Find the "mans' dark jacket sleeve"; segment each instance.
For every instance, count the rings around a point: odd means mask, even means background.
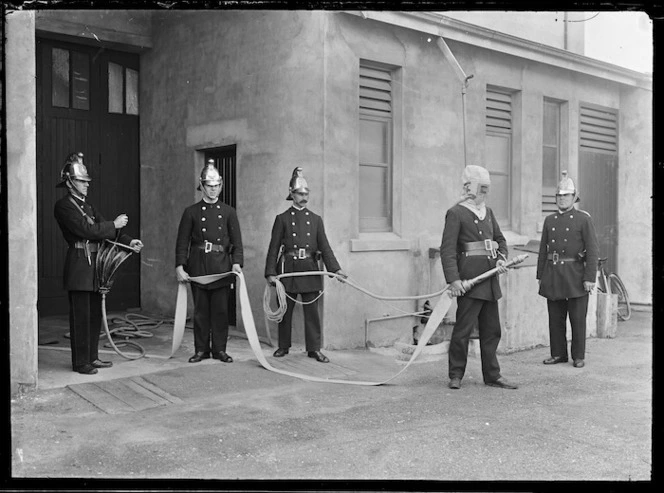
[[[235,209],[231,208],[231,212],[228,216],[228,229],[230,241],[233,246],[232,260],[234,264],[238,264],[243,267],[244,256],[243,255],[243,247],[241,231],[238,218]]]
[[[321,253],[323,261],[328,272],[335,272],[341,269],[341,268],[333,252],[326,235],[322,218],[317,217],[318,222],[317,233],[317,240],[318,248]]]
[[[449,284],[460,279],[457,261],[457,243],[461,226],[460,218],[453,209],[449,209],[446,214],[445,223],[440,250],[441,260],[443,270],[446,282]]]
[[[183,213],[179,225],[176,241],[175,264],[176,267],[181,265],[186,268],[189,253],[190,241],[193,225],[193,219],[188,208]]]
[[[284,225],[282,220],[281,222],[281,218],[278,214],[275,219],[272,229],[271,237],[266,258],[265,271],[265,277],[278,275],[277,268],[277,260],[282,241],[284,234]]]

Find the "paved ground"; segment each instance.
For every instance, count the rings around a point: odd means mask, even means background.
[[[460,391],[448,390],[446,377],[447,355],[415,364],[388,386],[368,387],[308,382],[261,369],[243,339],[232,339],[229,351],[237,360],[230,365],[210,360],[194,365],[174,361],[152,373],[119,372],[122,365],[101,372],[95,384],[118,393],[138,392],[142,395],[123,409],[118,402],[94,405],[81,396],[82,383],[98,377],[78,378],[63,387],[45,388],[12,400],[12,476],[19,478],[93,478],[294,480],[553,481],[650,481],[652,470],[652,312],[635,312],[631,321],[619,323],[616,339],[588,339],[586,368],[576,370],[570,363],[546,367],[540,362],[550,354],[546,347],[499,356],[504,376],[520,384],[520,390],[508,391],[482,385],[479,359],[471,359]],[[386,376],[402,367],[390,355],[353,351],[328,351],[335,366],[347,370],[348,378],[366,379],[365,371]],[[295,366],[313,363],[298,352],[287,356]],[[114,379],[100,377],[103,372],[116,371]]]

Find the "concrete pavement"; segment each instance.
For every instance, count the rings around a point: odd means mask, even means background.
[[[586,368],[574,369],[571,363],[545,367],[541,361],[550,355],[548,346],[499,356],[503,375],[521,386],[518,390],[493,389],[482,384],[479,358],[471,358],[460,391],[447,389],[447,355],[417,363],[390,384],[378,387],[314,383],[270,372],[260,367],[242,339],[232,339],[228,349],[236,361],[230,365],[210,360],[195,365],[181,364],[143,375],[126,375],[103,382],[119,395],[133,388],[142,392],[140,411],[94,405],[72,389],[87,379],[78,379],[68,387],[46,388],[12,400],[12,476],[19,478],[298,480],[551,481],[650,481],[652,464],[652,312],[635,312],[631,320],[619,323],[616,339],[588,339]],[[326,351],[337,369],[358,380],[390,375],[402,368],[393,355],[359,351]],[[289,364],[297,366],[314,363],[298,351],[291,351]]]

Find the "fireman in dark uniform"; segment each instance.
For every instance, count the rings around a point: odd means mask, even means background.
[[[118,233],[128,222],[127,214],[121,214],[112,221],[107,221],[86,200],[91,179],[83,162],[83,154],[79,152],[69,155],[61,172],[61,181],[56,187],[67,188],[68,194],[57,201],[54,208],[54,214],[65,240],[69,244],[64,269],[64,289],[68,290],[69,308],[70,338],[73,371],[83,374],[96,374],[99,368],[111,367],[113,363],[100,360],[98,356],[98,347],[99,337],[102,326],[101,296],[96,275],[96,257],[100,243],[105,239],[114,240],[129,245],[138,252],[143,246],[142,242],[127,235]]]
[[[282,273],[319,271],[318,256],[323,260],[327,270],[346,277],[334,255],[326,236],[322,218],[306,208],[309,197],[308,185],[302,174],[302,168],[296,167],[289,184],[289,194],[286,200],[292,200],[293,204],[288,210],[276,216],[266,259],[265,274],[268,284],[275,285],[275,276]],[[321,351],[321,325],[318,310],[318,298],[323,287],[322,276],[285,277],[282,281],[287,295],[287,309],[283,318],[279,325],[279,347],[274,353],[274,357],[282,357],[288,354],[291,343],[291,324],[295,300],[300,294],[303,305],[305,324],[305,343],[308,356],[326,364],[329,360]]]
[[[224,273],[232,271],[241,273],[243,264],[243,247],[240,226],[235,209],[219,200],[223,184],[220,174],[214,165],[214,161],[210,160],[203,168],[200,176],[198,189],[204,193],[201,201],[185,209],[179,225],[176,242],[176,276],[179,282],[188,282],[190,276],[199,276]],[[206,285],[191,284],[194,304],[194,333],[195,353],[188,361],[194,363],[210,357],[228,363],[234,361],[226,352],[229,326],[228,311],[230,292],[230,285],[234,280],[234,276],[229,276]]]
[[[580,368],[584,366],[586,334],[586,319],[589,297],[595,285],[598,262],[598,243],[592,218],[587,212],[575,209],[574,205],[578,198],[574,183],[564,170],[556,194],[557,212],[546,217],[543,227],[536,274],[540,284],[539,294],[547,299],[551,357],[543,361],[544,365],[568,362],[568,354],[566,332],[566,323],[568,314],[572,331],[571,353],[574,367]]]
[[[459,389],[466,369],[469,339],[474,326],[479,328],[480,347],[483,379],[486,385],[509,389],[517,389],[516,385],[510,383],[501,376],[496,352],[501,336],[501,328],[497,301],[502,295],[498,279],[495,275],[466,291],[461,280],[468,280],[498,266],[500,274],[508,271],[504,266],[508,252],[505,239],[491,209],[486,206],[485,201],[490,185],[489,172],[483,167],[471,165],[463,170],[463,194],[460,201],[447,211],[441,247],[441,260],[445,278],[450,286],[450,295],[457,297],[456,321],[451,337],[448,355],[449,388]]]

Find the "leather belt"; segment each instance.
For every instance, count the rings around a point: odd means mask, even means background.
[[[298,260],[310,258],[313,258],[314,254],[312,251],[309,251],[305,248],[300,248],[298,249],[290,250],[285,252],[284,256],[293,257],[294,260]]]
[[[97,242],[81,241],[76,241],[73,245],[74,248],[83,249],[90,253],[93,253],[98,251],[99,245]]]
[[[556,252],[552,253],[549,253],[546,258],[554,262],[570,262],[579,261],[579,259],[575,257],[562,257]]]
[[[463,254],[466,256],[491,256],[492,258],[496,258],[496,252],[498,248],[498,242],[488,239],[483,241],[469,242],[463,245],[464,250]]]
[[[202,244],[194,245],[197,247],[203,249],[205,253],[214,252],[224,252],[228,250],[222,245],[214,244],[210,242],[206,241]]]

